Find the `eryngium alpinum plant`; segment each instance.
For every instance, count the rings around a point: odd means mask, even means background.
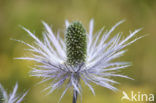
[[[19,95],[16,93],[18,88],[18,84],[16,82],[16,84],[12,92],[13,93],[8,94],[5,90],[1,84],[0,85],[0,103],[21,103],[22,102],[24,97],[26,96],[28,91],[21,95]]]
[[[93,33],[93,20],[91,20],[89,26],[89,33],[78,20],[70,23],[66,20],[65,40],[61,38],[59,34],[55,35],[51,28],[44,21],[43,24],[46,30],[43,34],[44,39],[42,41],[26,28],[22,28],[35,40],[32,44],[30,44],[20,41],[21,42],[27,45],[31,49],[28,49],[32,55],[31,57],[22,57],[17,59],[22,59],[35,61],[39,65],[35,65],[30,74],[32,76],[41,77],[42,79],[41,83],[51,80],[54,81],[49,84],[45,90],[49,89],[49,94],[53,92],[56,89],[64,85],[66,86],[60,98],[61,99],[69,88],[73,88],[73,103],[76,103],[78,94],[82,94],[82,90],[80,82],[83,81],[85,85],[89,87],[93,94],[95,94],[92,85],[89,83],[94,83],[98,85],[109,89],[114,91],[118,90],[112,85],[119,83],[111,78],[114,77],[119,77],[131,79],[129,77],[118,73],[119,70],[130,66],[129,62],[125,62],[113,61],[123,55],[125,52],[124,48],[141,38],[141,36],[135,39],[130,39],[136,35],[141,29],[134,30],[136,31],[130,33],[126,38],[122,38],[121,33],[116,34],[114,37],[110,38],[111,34],[119,24],[124,23],[121,21],[116,24],[109,30],[104,30],[104,28],[94,34]]]

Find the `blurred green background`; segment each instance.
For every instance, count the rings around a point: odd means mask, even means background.
[[[65,27],[64,22],[67,18],[70,21],[77,20],[81,20],[87,29],[90,19],[94,18],[95,22],[95,26],[94,33],[98,30],[103,26],[106,26],[107,29],[111,28],[115,23],[125,18],[126,22],[116,29],[114,33],[119,32],[124,32],[124,36],[128,35],[129,30],[133,30],[144,27],[143,29],[136,37],[148,34],[149,35],[139,40],[130,46],[128,52],[119,60],[124,61],[131,61],[133,65],[127,69],[124,70],[123,73],[135,79],[134,81],[129,80],[125,79],[117,79],[122,83],[115,86],[121,90],[121,91],[115,93],[111,91],[104,88],[98,86],[94,86],[96,92],[96,96],[93,96],[91,92],[84,85],[83,97],[82,103],[124,103],[127,101],[121,102],[122,91],[129,93],[132,91],[146,93],[156,93],[156,28],[156,0],[0,0],[0,82],[10,93],[17,80],[19,84],[19,93],[25,91],[30,88],[30,92],[26,97],[24,103],[57,103],[63,89],[57,90],[51,95],[45,96],[46,92],[41,93],[41,90],[46,87],[46,83],[39,85],[35,84],[41,80],[39,78],[29,77],[28,74],[31,70],[32,62],[28,61],[15,60],[14,58],[23,56],[29,53],[24,50],[27,47],[17,42],[10,40],[10,38],[14,38],[19,40],[23,40],[31,44],[32,38],[27,35],[28,34],[19,27],[19,24],[29,29],[33,32],[35,32],[38,37],[42,38],[43,25],[41,23],[42,20],[46,21],[48,24],[52,25],[53,31],[56,32],[59,30],[64,31]],[[69,91],[64,97],[60,103],[71,103],[72,97],[72,91]],[[63,35],[63,32],[60,34]]]

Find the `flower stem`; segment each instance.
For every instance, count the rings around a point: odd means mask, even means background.
[[[73,90],[73,99],[72,103],[77,103],[78,92],[75,90]]]

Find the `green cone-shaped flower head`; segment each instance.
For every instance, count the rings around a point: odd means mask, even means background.
[[[67,58],[67,62],[69,65],[76,66],[79,64],[84,63],[86,58],[86,49],[87,45],[86,38],[86,31],[82,24],[80,22],[76,21],[72,23],[68,26],[68,27],[66,31],[65,37],[66,39],[66,46]]]

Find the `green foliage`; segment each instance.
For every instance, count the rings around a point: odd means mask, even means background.
[[[67,63],[70,65],[75,66],[81,63],[85,62],[86,54],[86,49],[87,45],[86,38],[86,31],[82,24],[80,22],[76,21],[72,23],[71,22],[71,26],[70,24],[66,31],[65,38],[66,38],[66,42],[67,58]]]

